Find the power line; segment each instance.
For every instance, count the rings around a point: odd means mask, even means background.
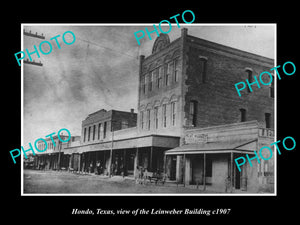
[[[84,42],[88,43],[92,45],[94,45],[98,47],[106,49],[119,54],[132,58],[137,59],[137,57],[130,55],[114,49],[112,49],[108,47],[101,45],[97,43],[96,43],[86,40],[80,38],[76,38]]]

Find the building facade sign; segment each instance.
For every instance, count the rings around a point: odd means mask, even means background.
[[[259,131],[259,136],[268,137],[274,137],[274,130],[266,128],[260,128]]]
[[[208,134],[203,134],[193,133],[189,133],[187,134],[186,134],[184,138],[185,142],[185,144],[202,143],[207,143],[208,138]]]

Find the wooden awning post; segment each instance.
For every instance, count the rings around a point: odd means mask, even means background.
[[[206,153],[204,153],[203,158],[203,191],[207,190],[206,189]]]
[[[186,173],[185,175],[186,171],[186,156],[184,153],[183,158],[183,185],[185,188],[185,179],[186,175],[185,177]]]
[[[137,175],[139,164],[139,149],[140,148],[136,147],[136,150],[134,162],[134,177],[137,177]]]
[[[232,194],[233,190],[233,166],[234,168],[233,161],[233,152],[231,152],[231,171],[230,180],[230,184],[231,188],[230,186],[231,192]]]
[[[164,171],[162,172],[166,174],[167,173],[166,169],[166,165],[167,161],[166,160],[167,155],[165,153],[164,156],[164,165],[163,163],[164,167],[163,165]]]
[[[152,166],[153,164],[152,160],[153,162],[153,146],[151,146],[150,149],[150,159],[149,166],[148,170],[152,172],[154,172],[151,170],[153,170]]]

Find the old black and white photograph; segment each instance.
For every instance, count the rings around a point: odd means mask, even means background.
[[[18,56],[22,71],[22,146],[25,152],[22,162],[22,178],[21,191],[22,195],[227,195],[276,195],[276,158],[278,154],[274,144],[276,131],[276,86],[278,78],[274,69],[276,65],[276,23],[261,24],[237,23],[223,24],[177,23],[106,24],[22,24],[22,52]],[[293,65],[287,62],[284,66],[286,73],[292,73]],[[286,140],[286,145],[291,149],[292,140]]]
[[[214,224],[219,222],[233,224],[248,221],[259,224],[270,223],[284,219],[295,221],[299,208],[292,203],[297,201],[297,179],[299,153],[297,149],[298,94],[297,75],[297,5],[287,2],[267,4],[261,2],[197,2],[186,5],[182,2],[161,3],[149,2],[110,2],[24,2],[7,4],[2,15],[3,76],[2,87],[3,152],[2,156],[3,220],[14,223],[17,219],[23,223],[85,224],[122,223],[152,223],[201,224],[207,222]]]

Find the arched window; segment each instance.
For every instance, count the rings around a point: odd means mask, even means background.
[[[175,83],[178,82],[179,76],[179,59],[178,58],[174,60],[174,81]]]
[[[167,104],[163,104],[162,107],[162,112],[163,116],[162,114],[163,118],[161,119],[163,119],[162,123],[163,121],[163,127],[166,127],[167,123]]]
[[[141,125],[141,129],[144,129],[144,113],[142,110],[140,113],[140,118],[141,122],[140,120]]]
[[[171,118],[172,126],[175,126],[176,122],[176,102],[171,102]]]
[[[158,129],[158,106],[154,107],[154,117],[155,129]]]
[[[171,84],[171,79],[173,71],[173,61],[168,63],[167,64],[166,72],[165,81],[165,85],[168,86]]]
[[[154,69],[151,73],[150,71],[149,78],[148,90],[150,93],[153,89],[153,83],[155,74],[155,70]]]
[[[161,88],[163,84],[162,85],[163,81],[162,83],[163,79],[163,66],[161,66],[158,68],[157,75],[157,89]]]
[[[150,111],[151,113],[150,109],[147,109],[147,128],[149,131],[151,126],[151,122]]]

